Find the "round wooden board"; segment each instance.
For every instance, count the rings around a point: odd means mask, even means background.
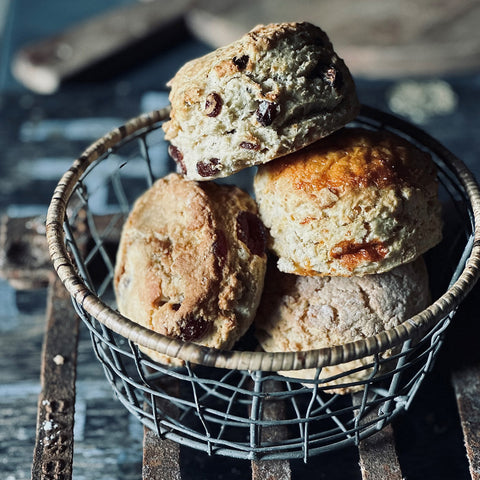
[[[243,0],[239,2],[228,0],[199,0],[187,16],[187,22],[192,31],[202,40],[215,48],[229,43],[237,39],[257,24],[284,21],[308,21],[317,25],[327,32],[337,52],[346,62],[354,75],[370,78],[406,77],[458,73],[478,69],[480,65],[480,4],[479,0],[400,0],[395,2],[387,0],[324,0],[320,1],[306,0]]]

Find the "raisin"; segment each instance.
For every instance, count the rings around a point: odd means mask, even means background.
[[[180,333],[178,337],[183,341],[187,341],[188,342],[198,340],[205,336],[209,331],[211,327],[211,322],[201,316],[195,316],[192,314],[188,314],[183,320],[180,324]]]
[[[220,161],[218,158],[212,158],[207,162],[197,162],[197,171],[200,176],[205,177],[209,177],[214,176],[221,170]]]
[[[213,252],[217,260],[219,268],[224,264],[227,258],[228,250],[228,244],[226,236],[223,230],[216,230],[216,238],[213,244]]]
[[[325,71],[324,74],[324,78],[328,84],[335,88],[337,90],[341,88],[343,84],[343,80],[341,72],[337,70],[334,66],[330,65]]]
[[[185,165],[183,161],[183,155],[180,150],[176,147],[172,145],[169,145],[168,150],[168,152],[170,156],[177,164],[184,175],[188,172]]]
[[[218,116],[221,111],[223,103],[222,99],[219,94],[214,92],[207,95],[205,105],[205,112],[208,117],[214,117]]]
[[[336,74],[336,70],[334,67],[330,66],[324,71],[323,76],[327,83],[328,83],[332,86],[334,85]]]
[[[250,212],[244,211],[237,216],[236,231],[238,239],[247,245],[252,254],[260,256],[263,256],[265,252],[267,239],[267,233],[265,228],[258,216]]]
[[[259,105],[256,111],[256,117],[259,123],[264,126],[268,126],[271,125],[277,112],[277,106],[275,103],[264,100]]]
[[[243,141],[239,144],[240,148],[242,148],[248,150],[258,150],[260,149],[260,145],[254,143]]]
[[[243,55],[240,57],[233,57],[233,62],[237,67],[240,71],[241,70],[245,69],[247,65],[249,60],[249,56],[247,55]]]
[[[343,85],[343,77],[340,71],[333,65],[320,62],[313,70],[310,77],[315,77],[324,79],[328,85],[332,87],[337,91],[341,89]]]

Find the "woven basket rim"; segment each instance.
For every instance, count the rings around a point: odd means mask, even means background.
[[[247,370],[280,371],[320,367],[340,364],[382,352],[410,339],[416,339],[448,315],[453,312],[474,286],[480,274],[480,189],[474,177],[465,164],[436,140],[420,129],[394,116],[368,106],[362,106],[361,115],[376,121],[381,120],[387,126],[409,135],[419,141],[428,143],[431,150],[441,157],[448,157],[450,163],[463,186],[469,199],[473,212],[474,227],[471,251],[463,269],[458,278],[445,292],[426,309],[395,327],[370,337],[336,346],[300,352],[223,351],[167,337],[135,323],[108,306],[87,287],[74,266],[67,250],[63,225],[66,217],[66,209],[71,195],[80,177],[92,163],[122,141],[167,119],[170,111],[168,107],[135,117],[92,143],[73,163],[57,184],[48,209],[46,221],[46,232],[49,251],[54,268],[65,287],[78,304],[88,313],[111,330],[133,342],[162,354],[198,364],[220,368]]]

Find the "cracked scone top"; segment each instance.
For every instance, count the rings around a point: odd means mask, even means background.
[[[246,167],[267,162],[275,158],[297,150],[341,128],[358,114],[359,105],[352,76],[342,60],[336,55],[326,34],[319,27],[303,22],[260,25],[235,42],[185,64],[169,83],[171,110],[170,120],[163,125],[165,137],[171,143],[169,152],[187,178],[201,180],[228,176]]]
[[[115,268],[114,284],[118,308],[121,313],[133,321],[164,335],[184,341],[189,341],[219,349],[230,349],[251,325],[261,296],[266,266],[265,242],[266,232],[258,217],[255,203],[249,195],[236,187],[206,182],[199,184],[173,173],[158,181],[137,200],[123,228]],[[144,348],[149,356],[162,363],[180,365],[181,361]]]
[[[442,223],[435,164],[429,154],[420,150],[404,139],[385,131],[372,131],[361,128],[345,128],[302,150],[259,167],[254,180],[254,189],[261,217],[270,232],[269,246],[278,257],[278,267],[281,271],[303,275],[323,275],[350,276],[384,272],[401,264],[412,261],[441,241]]]
[[[424,261],[421,256],[416,261],[396,267],[388,272],[360,277],[309,277],[279,272],[273,264],[268,266],[264,291],[255,322],[257,339],[266,352],[306,351],[339,345],[366,338],[395,327],[425,309],[430,303],[428,275]],[[371,356],[366,356],[361,359],[338,365],[324,367],[320,374],[321,380],[356,369],[360,369],[341,378],[327,382],[330,387],[329,392],[344,393],[363,389],[363,385],[341,385],[349,382],[360,382],[370,377],[375,372],[368,366],[375,359]],[[287,376],[302,379],[315,379],[317,372],[313,369],[279,372]],[[379,359],[387,359],[399,349],[390,349],[380,353]],[[388,362],[384,362],[378,374],[395,365]]]

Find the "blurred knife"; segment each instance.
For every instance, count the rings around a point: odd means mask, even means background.
[[[102,62],[130,49],[130,56],[143,56],[147,47],[145,41],[160,42],[156,45],[149,45],[159,51],[166,46],[159,43],[162,42],[170,47],[181,30],[178,26],[191,6],[192,0],[151,0],[137,3],[109,11],[72,27],[61,33],[24,47],[17,52],[12,63],[12,71],[16,79],[30,89],[38,93],[47,94],[54,93],[62,81],[102,63]]]

